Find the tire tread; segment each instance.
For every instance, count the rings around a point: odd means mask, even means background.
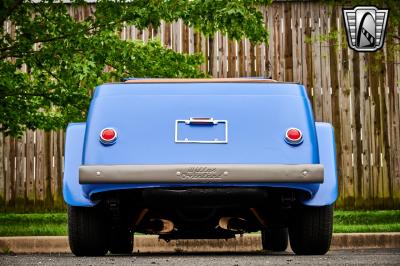
[[[322,255],[328,252],[331,243],[333,222],[333,208],[332,204],[327,206],[317,207],[300,206],[295,209],[293,213],[292,222],[289,227],[289,237],[292,250],[297,254],[302,255]]]
[[[100,209],[96,207],[84,207],[68,206],[68,231],[70,250],[77,256],[101,256],[106,254],[108,250],[107,245],[107,225]]]
[[[273,229],[268,229],[262,230],[262,244],[263,250],[278,251],[284,251],[287,249],[288,245],[288,229],[286,228],[271,228]]]

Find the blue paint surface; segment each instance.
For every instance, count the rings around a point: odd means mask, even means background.
[[[110,190],[139,188],[205,186],[204,184],[86,184],[81,186],[78,181],[78,165],[113,164],[186,164],[214,163],[247,164],[270,163],[295,164],[320,163],[320,152],[330,152],[325,146],[331,141],[321,137],[324,147],[318,147],[316,131],[311,109],[304,87],[298,84],[278,83],[201,83],[135,84],[124,83],[102,85],[96,89],[89,111],[86,130],[84,124],[73,124],[68,127],[67,133],[64,184],[64,198],[69,205],[90,206],[95,204],[87,199],[95,193]],[[229,140],[227,144],[175,143],[175,121],[191,117],[207,117],[228,121]],[[250,183],[246,184],[211,184],[206,186],[283,187],[301,189],[314,196],[324,184],[276,183]],[[179,133],[188,134],[192,137],[207,139],[215,136],[220,139],[223,135],[222,126],[196,126],[186,125],[179,129]],[[284,140],[284,134],[289,127],[299,128],[303,132],[304,142],[297,146],[288,145]],[[118,139],[114,145],[104,146],[99,141],[99,132],[106,127],[112,127],[118,131]],[[310,205],[324,203],[324,196],[318,196],[317,200],[304,203]]]
[[[324,183],[321,184],[315,196],[311,199],[304,202],[302,202],[306,205],[311,206],[322,206],[329,205],[333,204],[336,200],[338,196],[338,181],[336,165],[336,152],[334,134],[334,130],[331,124],[327,123],[321,123],[317,122],[316,125],[317,134],[318,138],[319,150],[320,161],[324,166]]]
[[[86,125],[85,123],[72,123],[68,125],[66,134],[64,165],[63,190],[64,201],[68,204],[74,206],[93,206],[96,204],[90,200],[85,196],[82,185],[79,184],[79,167],[82,163],[83,142]]]
[[[178,122],[177,125],[177,141],[206,141],[210,142],[217,141],[223,141],[229,136],[226,136],[226,127],[229,127],[225,123],[209,124],[187,124],[184,122]]]

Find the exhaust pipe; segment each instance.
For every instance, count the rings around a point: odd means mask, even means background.
[[[237,232],[247,231],[248,229],[248,221],[242,218],[236,217],[221,217],[219,221],[219,227],[226,230]]]
[[[267,225],[267,220],[264,215],[255,208],[250,208],[251,211],[258,221],[263,227],[266,227]]]
[[[159,234],[163,234],[172,232],[174,229],[174,224],[172,221],[164,219],[150,219],[149,222],[146,227],[148,228],[146,229],[152,233]]]

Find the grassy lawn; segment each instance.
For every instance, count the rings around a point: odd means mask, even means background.
[[[34,213],[24,214],[0,213],[0,236],[27,236],[44,235],[48,236],[53,235],[67,235],[67,217],[66,213]],[[372,211],[343,211],[337,210],[334,214],[334,232],[337,233],[364,232],[400,232],[400,210]]]
[[[46,236],[59,235],[67,235],[67,213],[32,213],[22,214],[4,213],[0,213],[0,236],[33,236],[42,235]]]
[[[334,232],[339,233],[362,232],[400,232],[400,210],[369,211],[340,211],[338,210],[334,212]]]

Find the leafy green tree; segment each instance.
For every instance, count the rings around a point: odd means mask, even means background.
[[[207,35],[220,31],[235,40],[245,36],[253,42],[263,42],[267,40],[268,34],[265,28],[262,15],[256,7],[269,4],[271,0],[111,0],[97,0],[95,13],[81,21],[72,18],[68,13],[67,5],[63,1],[47,0],[2,0],[0,4],[0,21],[3,26],[0,31],[0,131],[16,136],[20,135],[26,128],[51,130],[64,127],[69,121],[84,121],[92,89],[98,84],[126,77],[202,77],[207,75],[201,72],[199,66],[204,60],[202,55],[184,55],[165,48],[157,41],[151,41],[145,44],[141,42],[120,40],[118,33],[124,23],[143,29],[149,26],[158,27],[161,21],[171,22],[181,19],[188,25]],[[74,7],[88,5],[84,0],[72,0],[70,4]],[[12,35],[6,28],[11,25],[16,28]]]

